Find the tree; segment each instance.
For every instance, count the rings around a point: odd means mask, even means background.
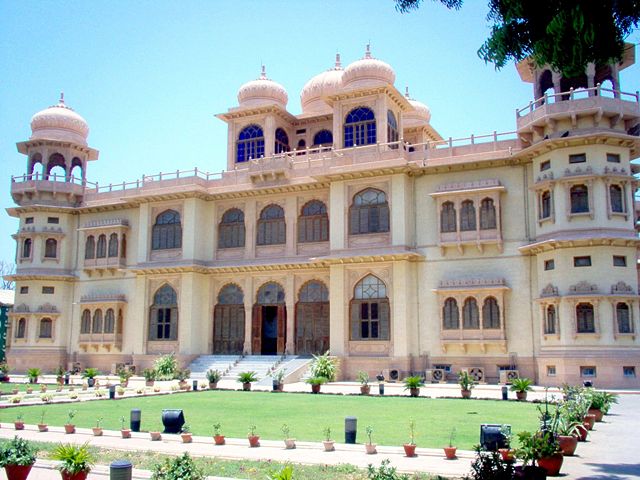
[[[478,51],[478,55],[486,62],[494,63],[498,70],[512,60],[516,62],[530,56],[538,66],[548,64],[568,78],[574,78],[584,74],[587,64],[605,65],[622,59],[624,51],[624,40],[640,22],[640,0],[489,0],[488,20],[493,22],[491,34]],[[423,0],[395,0],[397,10],[403,13],[418,9]],[[438,0],[449,9],[460,9],[464,0]]]
[[[4,289],[13,290],[15,287],[15,282],[3,279],[5,275],[10,275],[15,273],[15,264],[9,263],[3,260],[0,263],[0,289]]]

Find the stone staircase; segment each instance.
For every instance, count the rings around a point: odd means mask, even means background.
[[[285,380],[293,374],[293,381],[297,381],[300,377],[301,373],[310,362],[312,358],[292,355],[285,356],[273,355],[250,355],[246,356],[232,355],[205,355],[197,358],[190,365],[191,379],[206,379],[206,371],[210,369],[219,370],[224,380],[236,380],[241,372],[254,371],[258,378],[257,385],[271,385],[272,380],[267,374],[273,370],[277,371],[285,369]]]
[[[195,359],[189,366],[191,373],[191,379],[206,379],[206,373],[208,369],[218,370],[222,373],[232,368],[236,361],[240,361],[240,355],[204,355]]]
[[[302,373],[308,369],[308,365],[311,361],[313,359],[309,357],[287,356],[276,367],[275,373],[282,370],[286,371],[283,381],[287,383],[299,381]],[[270,386],[272,384],[272,380],[270,377],[266,377],[257,382],[258,385]]]

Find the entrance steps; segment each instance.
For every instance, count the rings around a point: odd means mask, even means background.
[[[218,370],[222,373],[231,369],[236,362],[240,360],[240,355],[204,355],[195,359],[188,367],[191,370],[191,379],[205,379],[207,370],[211,369],[214,370]]]
[[[291,356],[287,356],[283,360],[276,368],[275,373],[282,370],[286,371],[283,380],[284,383],[292,383],[297,382],[307,369],[312,359],[311,357]],[[266,377],[257,382],[257,385],[269,386],[273,383],[270,377]]]
[[[250,371],[256,372],[258,379],[257,385],[271,385],[272,379],[267,375],[272,371],[286,370],[284,380],[286,384],[298,381],[308,368],[308,364],[313,360],[309,357],[299,357],[295,355],[280,356],[276,355],[249,355],[245,356],[235,355],[203,355],[194,360],[189,367],[192,379],[205,379],[207,370],[211,369],[220,371],[224,380],[236,380],[240,373]]]

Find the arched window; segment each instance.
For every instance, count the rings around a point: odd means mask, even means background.
[[[52,327],[53,321],[49,318],[44,318],[40,320],[39,329],[39,338],[44,338],[48,339],[52,338]]]
[[[23,242],[22,249],[22,258],[30,258],[31,256],[32,245],[32,241],[30,238],[26,238]]]
[[[16,333],[15,338],[18,339],[24,339],[26,336],[26,330],[27,322],[26,318],[20,318],[17,323]]]
[[[348,147],[372,144],[376,144],[376,123],[373,111],[365,107],[358,107],[348,113],[345,120],[344,131],[344,148]]]
[[[96,258],[106,258],[107,248],[107,242],[105,233],[98,236],[96,251]]]
[[[441,233],[445,233],[456,232],[456,211],[453,202],[446,202],[442,204],[441,213]]]
[[[551,192],[547,190],[542,193],[541,198],[540,218],[542,219],[551,217]]]
[[[313,144],[314,147],[318,147],[321,146],[325,147],[333,145],[333,139],[332,132],[328,130],[324,129],[325,130],[321,130],[314,135]]]
[[[50,156],[46,166],[46,170],[47,176],[49,180],[60,181],[66,181],[66,162],[64,156],[58,153],[55,153]]]
[[[167,283],[156,291],[150,311],[149,340],[154,341],[177,340],[178,315],[177,294]]]
[[[616,317],[618,332],[622,334],[633,333],[633,329],[631,320],[629,304],[621,302],[616,304]]]
[[[300,289],[299,296],[299,302],[306,303],[329,302],[329,293],[327,288],[322,282],[316,281],[309,281]]]
[[[295,306],[295,345],[297,354],[322,354],[329,349],[330,326],[329,313],[330,307],[328,290],[325,284],[315,279],[304,284],[299,292],[298,301]]]
[[[373,188],[369,188],[357,193],[354,197],[353,202],[350,208],[350,234],[361,234],[389,232],[389,207],[385,192]]]
[[[443,308],[443,329],[448,330],[455,329],[459,329],[459,310],[457,302],[454,298],[446,298]]]
[[[83,334],[90,334],[91,332],[91,314],[89,310],[85,309],[82,313],[81,320],[80,333]]]
[[[117,257],[118,255],[118,236],[116,233],[112,233],[109,238],[108,249],[108,257]]]
[[[284,211],[280,206],[272,204],[264,208],[260,215],[257,226],[257,245],[267,245],[284,244],[286,241],[286,228],[284,216]]]
[[[113,309],[109,308],[106,312],[105,316],[104,325],[104,333],[107,334],[112,334],[114,333],[115,325],[115,313]]]
[[[30,159],[28,171],[28,174],[31,175],[30,179],[41,180],[43,179],[43,168],[42,155],[39,153],[35,153]]]
[[[373,275],[368,275],[360,281],[355,286],[353,299],[351,303],[351,340],[389,340],[390,334],[390,318],[389,302],[386,293],[386,286],[380,279]]]
[[[152,230],[152,250],[156,250],[181,248],[182,231],[180,215],[177,211],[171,210],[166,210],[158,215]]]
[[[495,229],[496,227],[496,211],[495,206],[493,200],[489,198],[486,198],[481,201],[480,212],[480,230]]]
[[[468,329],[479,329],[479,314],[477,302],[474,298],[469,297],[465,301],[463,307],[463,328]]]
[[[50,238],[46,240],[45,245],[45,258],[56,258],[57,256],[57,240]]]
[[[545,326],[544,333],[547,334],[556,334],[556,309],[554,305],[549,305],[546,310]]]
[[[595,333],[594,308],[592,304],[588,303],[579,303],[576,307],[577,333]]]
[[[92,333],[96,334],[97,333],[102,333],[103,331],[103,317],[101,309],[97,309],[96,311],[95,309],[93,316],[92,329]]]
[[[91,235],[87,237],[85,244],[85,259],[94,259],[95,257],[95,251],[96,247],[95,242],[95,236]]]
[[[470,200],[466,200],[462,202],[460,212],[460,231],[472,231],[476,230],[476,216],[474,202]]]
[[[236,160],[238,163],[247,161],[253,159],[259,158],[264,156],[264,136],[262,128],[257,125],[249,125],[242,130],[239,135],[237,145]]]
[[[71,169],[69,173],[69,176],[72,182],[78,183],[82,181],[83,176],[83,172],[82,161],[77,157],[73,157],[71,165]]]
[[[239,305],[244,304],[244,297],[242,289],[238,285],[234,284],[228,284],[223,287],[220,291],[218,295],[218,303],[224,305]]]
[[[588,187],[585,185],[576,185],[570,188],[570,193],[571,213],[588,213],[590,209],[589,208],[589,198]]]
[[[239,286],[234,284],[227,284],[219,292],[214,310],[213,341],[213,350],[214,354],[241,354],[244,348],[245,330],[245,321],[244,298],[243,292]]]
[[[624,208],[624,203],[623,190],[620,185],[610,185],[609,190],[611,209],[612,212],[617,213],[624,213],[625,209]]]
[[[223,215],[219,225],[218,236],[218,248],[237,248],[245,246],[245,234],[244,213],[235,207],[226,211]]]
[[[284,129],[278,127],[275,132],[275,141],[274,150],[276,154],[290,151],[288,136]]]
[[[298,142],[297,146],[297,150],[304,150],[306,147],[306,142],[304,139],[300,139]]]
[[[323,202],[316,200],[312,200],[304,205],[302,209],[301,215],[298,220],[298,242],[302,243],[307,242],[315,242],[328,241],[329,234],[328,219],[326,206]]]
[[[281,285],[275,282],[269,282],[262,285],[258,291],[257,296],[257,304],[268,305],[281,304],[285,302],[285,294],[284,290]]]
[[[483,329],[496,329],[500,328],[500,315],[499,306],[497,300],[493,297],[489,297],[485,299],[483,306]]]
[[[391,143],[399,141],[398,126],[397,121],[395,115],[391,110],[387,110],[387,142]],[[390,146],[392,148],[398,148],[398,144]]]

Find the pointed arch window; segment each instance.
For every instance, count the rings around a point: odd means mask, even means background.
[[[303,207],[298,222],[298,242],[302,243],[309,242],[317,242],[328,241],[329,233],[329,223],[326,205],[322,202],[318,200],[313,200],[306,203]]]
[[[108,257],[112,258],[118,256],[118,236],[116,233],[112,233],[109,237],[108,250]]]
[[[610,185],[609,189],[611,212],[616,213],[625,213],[624,202],[623,188],[619,185]]]
[[[103,332],[103,316],[102,311],[101,309],[97,309],[96,311],[95,309],[93,316],[92,329],[92,333],[94,334]]]
[[[264,136],[262,128],[257,125],[249,125],[241,131],[238,137],[236,156],[236,162],[241,163],[253,159],[264,157]]]
[[[274,150],[276,154],[290,151],[289,141],[288,136],[284,129],[278,127],[275,132],[275,141]]]
[[[82,312],[81,320],[80,333],[83,334],[90,334],[91,332],[91,314],[90,310],[86,309]]]
[[[257,245],[269,245],[284,244],[286,241],[286,228],[284,215],[284,211],[280,206],[272,204],[264,208],[260,215],[257,226]]]
[[[590,211],[589,204],[589,197],[588,186],[580,184],[575,186],[571,187],[570,191],[570,195],[571,213],[587,213]]]
[[[40,320],[39,327],[39,338],[48,339],[52,339],[52,329],[53,323],[52,319],[48,318],[44,318]]]
[[[579,303],[576,307],[577,333],[595,333],[594,308],[592,304],[588,303]]]
[[[476,231],[476,214],[475,209],[474,202],[470,200],[466,200],[462,202],[460,212],[460,231]]]
[[[441,233],[447,233],[456,232],[457,227],[456,222],[456,212],[455,207],[453,202],[446,201],[448,202],[443,203],[441,209],[441,216],[440,220],[441,228]]]
[[[496,211],[493,199],[486,198],[481,201],[480,212],[480,229],[482,230],[495,229],[497,224],[496,219]]]
[[[226,284],[219,292],[217,298],[217,303],[214,308],[213,343],[213,352],[216,354],[240,354],[243,352],[245,336],[245,321],[244,298],[243,292],[239,286],[235,284]]]
[[[57,256],[57,240],[55,239],[50,238],[46,240],[45,245],[45,258],[56,258]]]
[[[557,313],[556,312],[556,307],[553,305],[549,305],[546,309],[545,327],[544,332],[546,334],[556,334],[556,322],[557,324],[556,317]]]
[[[390,334],[390,315],[389,302],[386,291],[386,285],[380,279],[373,275],[368,275],[356,284],[353,298],[351,302],[351,340],[389,340]]]
[[[154,341],[173,341],[177,339],[178,319],[178,315],[177,292],[170,286],[167,283],[156,291],[150,310],[149,340]]]
[[[239,248],[245,246],[245,232],[244,215],[243,211],[236,208],[228,209],[223,215],[219,227],[218,248]]]
[[[448,330],[459,329],[459,310],[458,305],[456,299],[452,298],[447,298],[444,303],[443,310],[443,329]]]
[[[182,234],[181,220],[180,215],[177,211],[171,210],[166,210],[158,215],[152,230],[152,250],[156,250],[181,248]]]
[[[479,314],[478,307],[476,299],[470,297],[465,300],[463,307],[463,328],[468,329],[479,329]]]
[[[356,194],[350,207],[350,234],[359,234],[380,233],[389,231],[389,207],[385,192],[372,188],[368,188]]]
[[[314,147],[327,147],[333,145],[333,139],[332,132],[328,130],[324,129],[325,130],[321,130],[314,135],[313,144]]]
[[[350,111],[345,118],[344,133],[344,148],[349,147],[372,144],[376,144],[376,125],[375,116],[372,110],[366,107],[359,107]]]
[[[499,306],[497,300],[493,297],[489,297],[484,300],[483,309],[483,329],[500,329],[500,315]]]
[[[98,238],[96,250],[96,258],[106,258],[107,248],[107,241],[105,233],[98,236]]]
[[[22,339],[26,338],[26,332],[27,322],[26,318],[20,318],[17,323],[16,333],[15,338],[18,339]]]
[[[618,333],[623,334],[628,334],[633,333],[633,327],[631,319],[631,311],[628,304],[623,302],[616,303],[616,317],[617,327]]]
[[[22,251],[22,258],[29,258],[31,257],[32,245],[32,239],[28,238],[27,238],[23,240]]]
[[[94,259],[96,254],[95,249],[96,251],[95,236],[91,235],[87,237],[85,244],[85,259]]]
[[[115,313],[113,309],[109,308],[106,312],[104,322],[104,333],[107,334],[113,334],[115,329]]]
[[[398,126],[395,114],[391,110],[387,110],[387,142],[389,143],[398,142],[399,139]],[[390,145],[391,148],[397,149],[399,145],[395,144],[396,145]]]

